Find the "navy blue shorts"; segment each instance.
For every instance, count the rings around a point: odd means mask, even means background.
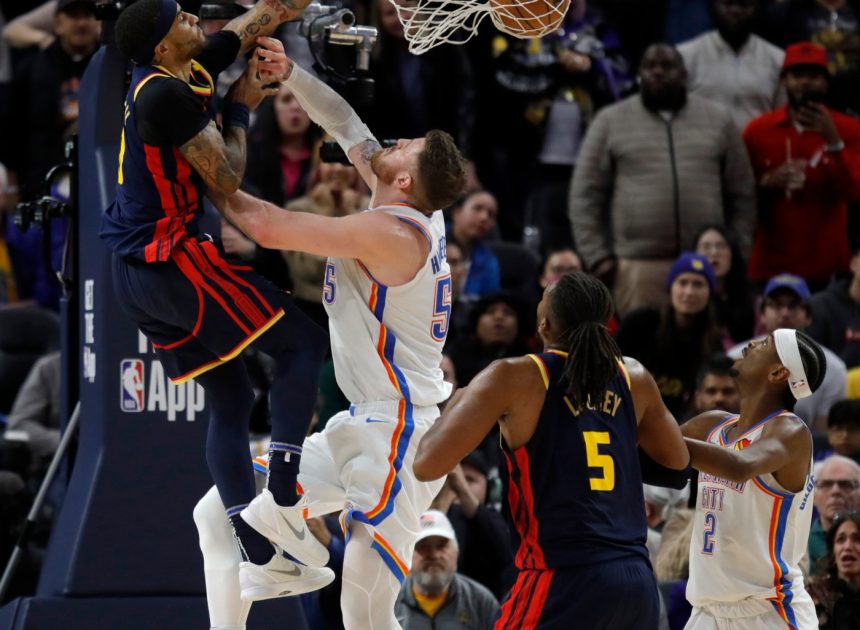
[[[649,564],[644,558],[632,557],[600,564],[551,570],[524,570],[519,572],[517,581],[502,604],[500,617],[494,626],[495,630],[568,630],[572,628],[592,630],[654,630],[658,627],[659,611],[659,598],[656,580]]]
[[[285,314],[296,310],[289,295],[253,271],[251,267],[239,260],[227,257],[213,241],[187,238],[177,245],[168,262],[149,263],[113,255],[113,283],[122,308],[152,343],[167,374],[175,384],[191,379],[235,357],[258,337],[275,325]]]

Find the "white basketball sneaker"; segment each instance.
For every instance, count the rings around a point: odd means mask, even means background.
[[[256,601],[287,596],[292,596],[321,589],[331,583],[336,576],[331,569],[309,567],[292,562],[278,552],[266,565],[257,565],[246,561],[239,564],[239,578],[242,601]]]
[[[299,505],[287,507],[278,506],[270,491],[265,487],[241,512],[241,518],[257,531],[298,561],[310,567],[324,567],[329,559],[329,552],[310,531],[303,516],[303,508]]]

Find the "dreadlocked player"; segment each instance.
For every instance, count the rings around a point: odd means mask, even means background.
[[[578,272],[565,275],[546,290],[536,312],[544,353],[494,362],[454,396],[441,418],[422,439],[413,469],[421,481],[446,475],[499,422],[510,480],[509,502],[521,542],[515,560],[520,575],[503,605],[496,629],[568,627],[573,618],[579,627],[594,629],[650,628],[658,626],[658,591],[645,548],[646,524],[637,442],[652,459],[672,470],[683,470],[690,460],[677,424],[664,405],[652,376],[636,361],[623,357],[605,326],[611,314],[611,298],[605,286],[591,276]]]

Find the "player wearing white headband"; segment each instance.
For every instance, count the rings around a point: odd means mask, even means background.
[[[813,603],[805,588],[798,564],[806,549],[812,514],[812,438],[808,427],[793,412],[795,401],[810,396],[822,382],[826,366],[822,349],[803,332],[781,328],[759,341],[751,341],[731,369],[741,395],[740,416],[714,411],[699,415],[682,426],[693,467],[699,471],[696,513],[690,549],[690,576],[686,594],[694,609],[686,629],[707,630],[730,627],[734,630],[786,627],[798,630],[819,628]]]

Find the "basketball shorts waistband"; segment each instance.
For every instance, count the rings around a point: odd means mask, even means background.
[[[430,405],[420,406],[412,405],[404,400],[392,400],[390,401],[371,401],[351,404],[349,408],[349,415],[354,416],[369,414],[382,414],[395,417],[398,415],[401,405],[405,404],[411,406],[411,412],[413,419],[430,420],[434,419],[440,415],[439,409],[437,405]]]

